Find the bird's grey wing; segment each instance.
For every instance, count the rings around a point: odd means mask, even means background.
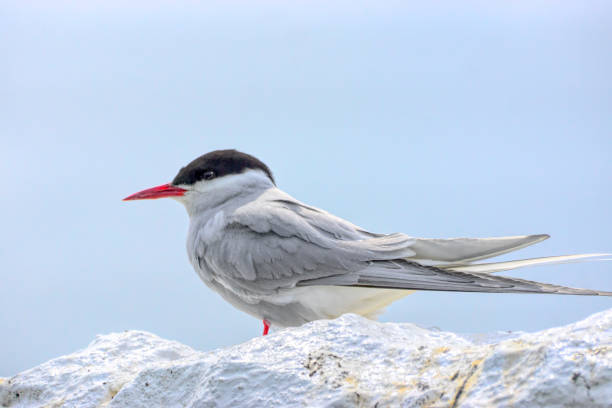
[[[466,265],[474,261],[490,258],[526,247],[538,243],[550,237],[545,234],[483,238],[413,238],[411,249],[415,253],[408,258],[417,262],[434,265],[441,264]],[[359,240],[386,236],[384,234],[377,234],[368,231],[318,208],[301,203],[280,190],[272,189],[265,197],[266,202],[289,209],[300,216],[323,234],[329,237],[347,240]]]
[[[232,289],[241,288],[247,293],[269,293],[278,289],[296,286],[323,285],[358,286],[403,289],[476,292],[547,293],[596,295],[610,295],[612,293],[569,288],[476,272],[464,272],[423,265],[407,259],[415,256],[415,239],[403,234],[380,235],[368,233],[341,219],[318,209],[301,204],[277,189],[264,196],[237,209],[229,217],[221,239],[207,244],[208,256],[202,256],[222,278],[231,282],[227,287]]]
[[[448,264],[458,264],[465,265],[471,262],[489,258],[521,249],[540,242],[549,238],[547,234],[482,238],[415,238],[411,248],[415,253],[409,258],[420,263],[437,264],[443,263]],[[351,223],[315,207],[306,205],[296,200],[279,190],[275,190],[274,201],[287,207],[300,214],[309,221],[312,225],[337,238],[348,239],[364,239],[384,236],[384,234],[378,234],[370,232]]]
[[[362,270],[371,260],[390,260],[415,255],[410,248],[415,239],[403,234],[392,234],[365,238],[348,223],[338,218],[321,213],[316,220],[306,215],[292,204],[267,197],[245,204],[228,215],[223,230],[216,239],[207,240],[205,244],[199,245],[195,255],[201,269],[213,271],[217,280],[232,290],[242,290],[246,293],[267,293],[281,288],[294,287],[298,281],[324,277]]]
[[[612,292],[573,288],[536,282],[520,279],[473,272],[462,272],[421,265],[415,262],[404,260],[396,260],[392,261],[373,261],[365,269],[355,272],[311,280],[301,281],[297,286],[328,285],[420,290],[474,292],[511,293],[527,293],[589,295],[612,296]]]
[[[520,249],[542,241],[551,237],[545,234],[537,234],[539,235],[517,236],[482,238],[450,238],[446,239],[416,238],[413,247],[415,254],[412,259],[421,262],[434,261],[433,264],[440,262],[451,263],[467,263],[493,257]]]
[[[311,234],[314,239],[360,240],[385,236],[387,234],[377,234],[369,232],[343,219],[318,208],[304,204],[278,189],[274,188],[267,191],[256,200],[236,211],[234,215],[236,220],[256,231],[264,231],[273,230],[281,235],[306,233]]]

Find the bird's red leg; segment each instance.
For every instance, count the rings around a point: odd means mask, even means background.
[[[263,334],[264,336],[268,334],[271,324],[268,320],[264,319],[263,322],[264,327],[263,332]]]

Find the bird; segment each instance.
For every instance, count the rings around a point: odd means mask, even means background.
[[[438,291],[551,294],[612,296],[612,292],[566,287],[492,274],[499,272],[532,265],[577,261],[609,254],[580,254],[483,263],[477,262],[529,246],[550,238],[547,234],[483,238],[420,238],[400,233],[383,234],[370,232],[328,212],[297,200],[277,187],[274,176],[268,166],[254,156],[233,149],[212,151],[199,157],[180,169],[172,182],[138,192],[127,197],[123,201],[166,198],[173,198],[185,206],[190,220],[187,241],[187,252],[190,263],[204,283],[235,307],[263,321],[263,335],[267,335],[271,326],[282,328],[301,325],[314,320],[335,318],[346,313],[354,313],[374,319],[391,303],[417,290]]]

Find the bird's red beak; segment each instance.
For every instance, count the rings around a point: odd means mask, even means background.
[[[174,186],[170,184],[165,184],[159,186],[140,191],[127,197],[122,200],[125,201],[134,200],[153,199],[157,199],[167,197],[183,196],[187,190]]]

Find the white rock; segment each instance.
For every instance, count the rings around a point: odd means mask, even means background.
[[[507,406],[520,407],[612,407],[612,309],[568,326],[530,334],[498,335],[467,338],[451,333],[423,329],[411,324],[376,323],[352,314],[335,320],[314,322],[299,328],[287,329],[236,346],[204,353],[145,332],[133,331],[99,336],[84,350],[52,360],[9,379],[0,379],[0,406],[5,407],[269,407],[287,406],[328,407],[452,407],[456,406],[475,407]]]

